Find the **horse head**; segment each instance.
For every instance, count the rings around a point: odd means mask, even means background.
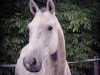
[[[35,15],[32,21],[28,24],[29,34],[29,44],[26,56],[23,59],[23,64],[26,69],[27,70],[31,72],[39,72],[41,70],[42,66],[42,62],[46,60],[47,57],[53,54],[57,51],[58,45],[58,25],[57,27],[58,21],[55,15],[55,8],[54,4],[52,0],[48,0],[46,6],[46,8],[39,9],[37,5],[34,1],[35,0],[30,0],[29,6],[30,8],[31,13],[34,15]]]

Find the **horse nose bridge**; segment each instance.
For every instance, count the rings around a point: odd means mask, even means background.
[[[29,43],[31,45],[29,46],[34,45],[36,44],[38,39],[37,40],[37,35],[33,34],[35,35],[31,35],[29,39]]]
[[[37,63],[41,61],[41,57],[40,59],[41,53],[41,48],[35,46],[35,47],[29,49],[29,51],[28,51],[26,56],[24,57],[28,60],[26,61],[30,61],[30,63],[33,59],[34,57],[35,59],[37,62]],[[34,45],[33,44],[33,46],[34,46]]]
[[[32,48],[36,49],[37,48],[42,46],[44,42],[44,37],[42,40],[42,37],[40,38],[39,39],[40,35],[34,35],[36,36],[32,36],[29,40],[29,47]]]
[[[29,42],[36,42],[36,39],[37,41],[39,34],[40,36],[39,32],[40,32],[38,28],[38,26],[37,26],[32,30],[30,30],[29,35]]]
[[[43,52],[45,47],[44,38],[43,39],[38,37],[40,36],[38,35],[37,33],[35,37],[35,34],[33,37],[33,34],[30,38],[29,45],[29,52],[28,57],[32,59],[34,58],[38,61],[36,62],[39,63],[42,61],[42,57],[41,57],[43,54],[42,50]]]
[[[38,51],[34,51],[36,52],[31,52],[26,55],[23,59],[24,59],[26,63],[32,64],[36,64],[35,65],[40,63],[41,61],[41,59],[40,59]]]

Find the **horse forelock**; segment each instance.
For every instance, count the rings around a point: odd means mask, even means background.
[[[39,10],[43,13],[48,10],[46,9],[48,8],[43,7]]]

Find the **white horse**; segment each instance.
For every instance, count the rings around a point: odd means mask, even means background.
[[[34,19],[28,24],[29,32],[29,42],[22,50],[15,69],[15,75],[71,75],[71,73],[68,64],[66,60],[65,44],[64,35],[61,27],[58,21],[58,20],[55,15],[55,8],[54,4],[52,0],[48,0],[47,3],[46,8],[39,9],[34,0],[30,0],[29,7],[30,5],[30,10],[33,15],[35,15]],[[34,11],[33,9],[34,7]]]

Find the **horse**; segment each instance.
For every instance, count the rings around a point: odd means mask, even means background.
[[[56,16],[55,15],[55,6],[53,1],[51,0],[47,0],[47,2],[46,7],[42,7],[41,10],[34,1],[35,0],[30,0],[29,5],[30,10],[31,12],[34,16],[33,20],[28,24],[29,34],[29,42],[21,51],[20,56],[17,61],[17,63],[15,69],[15,75],[71,75],[71,74],[68,63],[66,59],[66,55],[65,44],[64,34],[59,22]]]

